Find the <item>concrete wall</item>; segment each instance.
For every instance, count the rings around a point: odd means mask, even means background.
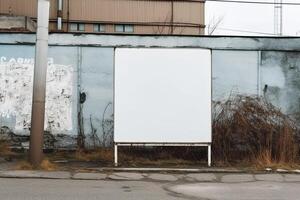
[[[36,25],[29,17],[21,16],[13,16],[5,15],[1,16],[0,14],[0,31],[13,31],[15,32],[20,31],[27,32],[32,32],[36,31]]]
[[[17,133],[28,133],[29,131],[31,114],[33,71],[34,61],[34,46],[26,46],[16,45],[12,46],[6,45],[0,45],[0,124],[8,126]],[[76,113],[76,105],[77,99],[75,95],[77,88],[73,83],[76,83],[77,61],[77,49],[73,47],[50,47],[49,54],[48,68],[47,85],[47,100],[46,104],[47,114],[45,122],[45,129],[51,132],[56,133],[64,132],[69,133],[76,131],[76,123],[72,120],[72,116]]]
[[[66,34],[50,34],[49,67],[48,65],[46,116],[45,126],[47,131],[54,134],[76,135],[80,127],[84,131],[89,144],[97,144],[108,145],[113,131],[113,75],[114,47],[173,47],[180,48],[191,47],[208,48],[212,50],[213,84],[213,101],[225,100],[231,93],[240,93],[250,95],[263,95],[285,112],[292,115],[300,122],[300,77],[299,73],[300,69],[300,38],[283,38],[279,39],[271,38],[216,37],[161,37],[139,36],[109,36],[81,35],[77,36]],[[13,132],[25,134],[29,134],[33,68],[34,44],[35,36],[30,34],[0,34],[0,74],[0,126],[8,126]],[[79,104],[80,93],[86,96],[85,103]],[[82,121],[78,120],[79,112],[83,116]]]
[[[296,119],[300,123],[300,52],[287,52],[275,51],[265,52],[267,51],[261,53],[261,84],[260,84],[263,95],[268,99],[275,105],[281,107],[282,110]]]

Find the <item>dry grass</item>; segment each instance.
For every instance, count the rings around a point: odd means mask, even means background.
[[[40,167],[40,169],[48,171],[54,171],[58,169],[57,165],[56,165],[47,159],[44,159],[41,164]]]
[[[299,167],[299,143],[300,130],[297,124],[290,117],[285,115],[277,108],[263,99],[255,97],[243,96],[233,96],[226,101],[214,104],[213,113],[213,160],[215,165],[221,167],[226,167],[230,166],[239,167],[252,167],[256,169],[262,169],[266,167],[287,169]],[[128,147],[121,147],[119,153],[120,163],[129,166],[181,166],[202,165],[206,165],[206,150],[186,147],[156,147],[150,148]],[[93,150],[79,150],[72,152],[56,152],[48,158],[51,160],[56,160],[63,159],[75,161],[92,162],[100,162],[104,165],[113,163],[113,148],[98,148]],[[40,169],[53,171],[57,169],[57,166],[46,159],[42,164]],[[4,143],[0,143],[0,155],[7,155],[11,153],[8,145]],[[32,169],[32,166],[27,162],[19,162],[16,169]]]
[[[12,152],[8,143],[4,141],[0,141],[0,157],[9,157],[13,155],[15,154]]]
[[[119,160],[121,165],[134,167],[141,166],[150,166],[171,167],[199,166],[207,165],[206,157],[207,153],[205,148],[187,147],[123,147],[119,149]]]
[[[112,162],[113,160],[113,150],[110,148],[98,148],[94,150],[77,150],[75,153],[75,159],[81,161],[88,161],[86,162],[93,161],[107,161]]]
[[[265,152],[261,152],[256,158],[252,160],[253,164],[253,167],[256,169],[263,169],[267,168],[278,169],[284,169],[288,170],[295,169],[300,167],[299,163],[295,162],[287,162],[274,160],[272,157],[271,152],[267,151]]]
[[[16,164],[15,169],[18,170],[33,170],[34,169],[32,165],[27,161],[20,161]]]
[[[58,170],[58,169],[57,165],[56,165],[47,159],[44,159],[39,167],[36,168],[31,165],[28,161],[20,161],[16,164],[15,169],[18,170],[38,170],[53,171]]]
[[[123,147],[119,149],[119,164],[126,166],[177,166],[206,165],[206,149],[204,148],[197,149],[188,147],[157,147],[153,148],[137,147]],[[64,160],[69,161],[69,166],[75,165],[78,160],[78,165],[82,166],[85,165],[81,162],[87,162],[86,165],[89,166],[88,162],[93,163],[98,163],[102,166],[113,166],[113,157],[114,152],[113,148],[100,148],[100,147],[93,150],[87,150],[65,151],[58,151],[52,154],[49,154],[48,157],[51,160]],[[66,167],[66,165],[58,164],[62,167]]]
[[[213,128],[213,157],[218,163],[222,163],[226,165],[231,165],[240,164],[241,161],[257,167],[278,166],[276,165],[291,166],[298,162],[299,156],[299,138],[300,132],[298,127],[292,119],[285,115],[277,108],[263,99],[255,97],[243,96],[230,97],[225,103],[218,103],[214,105]]]
[[[121,165],[132,167],[152,167],[156,166],[163,167],[182,167],[199,166],[206,165],[207,162],[205,161],[194,161],[183,159],[174,158],[170,159],[171,158],[167,159],[150,159],[138,157],[139,158],[135,157],[129,156],[125,154],[120,154],[120,165],[123,166]]]

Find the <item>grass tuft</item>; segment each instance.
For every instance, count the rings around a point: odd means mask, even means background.
[[[57,165],[56,165],[47,159],[44,159],[41,164],[40,167],[40,169],[47,171],[54,171],[58,169]]]
[[[15,169],[18,170],[37,170],[54,171],[58,169],[58,167],[56,165],[47,159],[44,159],[40,165],[40,166],[36,168],[33,166],[27,161],[20,161],[16,164]]]
[[[16,164],[15,169],[18,170],[32,170],[35,168],[27,161],[20,161]]]

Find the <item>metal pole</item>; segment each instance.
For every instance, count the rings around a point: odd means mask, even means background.
[[[43,158],[43,145],[44,125],[45,107],[46,79],[48,59],[48,35],[49,13],[50,5],[49,0],[38,0],[37,31],[35,57],[34,73],[33,90],[32,110],[31,123],[30,144],[29,155],[29,159],[32,165],[36,167],[39,166]]]
[[[57,8],[57,30],[62,30],[62,25],[63,9],[63,0],[58,0],[57,5],[58,3]]]
[[[171,3],[171,34],[174,34],[174,0],[172,0]]]
[[[211,144],[208,144],[208,166],[211,167]]]
[[[282,37],[283,33],[283,7],[282,0],[280,0],[280,34]]]
[[[118,146],[115,142],[114,149],[114,164],[117,168],[118,164]]]

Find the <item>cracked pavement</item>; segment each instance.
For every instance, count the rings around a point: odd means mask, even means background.
[[[152,172],[104,172],[94,173],[80,172],[76,173],[64,172],[22,171],[2,171],[0,174],[0,197],[5,197],[4,199],[67,199],[103,199],[107,200],[114,199],[177,199],[224,200],[298,200],[300,196],[300,174],[284,173],[251,174],[243,173],[174,173]]]

